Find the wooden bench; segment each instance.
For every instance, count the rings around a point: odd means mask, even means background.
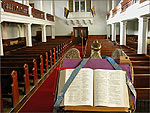
[[[32,48],[30,47],[25,47],[13,50],[12,50],[5,56],[3,56],[1,57],[2,63],[1,67],[0,67],[2,71],[0,75],[4,81],[3,89],[5,89],[4,87],[9,87],[8,89],[10,89],[10,85],[12,83],[6,84],[7,82],[5,81],[12,81],[9,79],[11,71],[15,69],[18,73],[18,81],[19,87],[21,87],[20,84],[21,82],[23,86],[24,84],[25,90],[25,94],[27,94],[30,90],[30,83],[29,77],[33,75],[34,85],[36,85],[38,81],[38,75],[40,72],[41,77],[45,75],[43,74],[48,71],[51,66],[58,60],[67,49],[71,46],[72,42],[70,41],[62,40],[64,41],[56,41],[50,40],[46,43],[40,43],[34,44]],[[7,90],[5,95],[7,98],[6,94],[10,94],[7,92],[12,92]],[[64,42],[66,43],[63,43]],[[4,93],[3,94],[4,96]]]
[[[134,87],[137,88],[150,88],[150,84],[149,86],[150,82],[150,74],[134,74]]]
[[[2,97],[5,98],[11,98],[12,99],[12,103],[13,107],[16,106],[16,105],[19,101],[19,91],[18,87],[17,72],[16,71],[12,71],[12,72],[7,81],[7,85],[8,84],[10,85],[4,86],[6,85],[4,80],[2,78],[2,84],[5,85],[1,87],[3,87],[2,90]],[[3,75],[0,77],[5,76],[7,75]],[[4,87],[4,91],[3,89]]]

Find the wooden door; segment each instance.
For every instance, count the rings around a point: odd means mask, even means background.
[[[87,44],[86,43],[86,41],[88,37],[88,27],[74,27],[74,33],[75,41],[77,45],[82,45],[82,36],[83,38],[83,45]]]

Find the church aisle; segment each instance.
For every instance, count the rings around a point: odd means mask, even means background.
[[[56,86],[57,82],[56,84],[58,72],[57,68],[58,70],[59,65],[58,65],[45,81],[36,91],[27,101],[18,112],[20,113],[23,112],[52,112],[53,110],[53,108],[55,93]]]

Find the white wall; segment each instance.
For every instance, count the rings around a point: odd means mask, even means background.
[[[132,21],[134,20],[130,21],[127,21],[127,35],[137,35],[136,31],[137,32],[138,32],[138,28],[137,23],[138,25],[137,21]]]
[[[17,24],[13,23],[8,23],[5,25],[7,26],[6,29],[7,29],[6,32],[7,32],[5,36],[7,36],[2,38],[4,39],[12,39],[20,37],[19,36],[19,32]]]
[[[138,35],[138,19],[134,20],[132,20],[127,22],[127,35]],[[150,20],[148,23],[148,37],[150,37]]]
[[[106,8],[107,2],[106,0],[95,0],[93,1],[93,5],[95,8],[96,12],[96,16],[94,18],[94,24],[92,25],[85,25],[82,27],[88,27],[89,31],[89,35],[105,35],[107,34],[106,30],[107,32],[106,25],[107,25],[106,22],[107,6]],[[68,25],[66,23],[66,19],[64,17],[64,7],[67,7],[67,1],[61,1],[57,0],[59,1],[55,1],[55,7],[56,21],[56,25],[55,23],[56,29],[56,36],[65,36],[70,35],[71,31],[73,31],[73,27],[77,27],[78,26]]]
[[[29,3],[34,3],[34,8],[41,10],[42,10],[42,0],[29,0]]]
[[[41,26],[39,25],[34,25],[36,24],[32,25],[31,30],[32,36],[36,36],[36,31],[41,31]]]
[[[46,26],[46,36],[51,36],[52,35],[51,26]]]
[[[44,0],[44,8],[45,12],[51,14],[51,0]]]
[[[42,31],[41,26],[39,25],[34,25],[36,24],[32,25],[31,31],[32,35],[32,36],[36,36],[36,32],[38,31]],[[46,26],[46,36],[51,36],[51,26]]]

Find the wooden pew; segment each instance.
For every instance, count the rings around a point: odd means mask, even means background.
[[[13,107],[16,106],[16,105],[19,101],[19,91],[18,87],[17,72],[16,71],[12,71],[11,75],[9,75],[9,80],[7,80],[7,86],[8,87],[3,86],[5,84],[3,82],[6,82],[2,77],[2,83],[3,83],[2,87],[2,94],[3,98],[11,98],[12,99],[12,103]],[[6,75],[1,75],[1,77],[4,76]],[[7,92],[8,91],[10,92]]]
[[[69,46],[69,43],[71,46],[71,43],[70,42],[62,44],[60,47],[60,45],[56,47],[57,44],[55,45],[54,43],[58,43],[58,41],[54,42],[53,41],[49,43],[48,43],[43,46],[42,46],[41,42],[40,44],[36,44],[32,47],[35,49],[29,50],[32,48],[28,47],[24,47],[24,48],[12,51],[8,54],[6,54],[8,55],[0,58],[2,58],[3,66],[0,67],[3,71],[2,70],[1,76],[7,75],[9,75],[10,71],[10,70],[15,69],[18,71],[19,80],[25,81],[25,94],[27,94],[30,90],[30,82],[29,78],[31,75],[31,71],[34,78],[34,85],[36,85],[38,80],[37,78],[38,70],[39,70],[37,65],[41,63],[41,67],[46,67],[46,72],[47,72],[49,68],[49,64],[53,64],[51,66],[57,61],[60,56],[62,56],[61,54],[65,52]],[[41,69],[43,68],[40,68],[41,73],[42,77],[44,72],[42,72]],[[32,67],[31,65],[31,61],[33,66],[33,69],[29,67]],[[53,45],[56,48],[52,49]],[[26,63],[24,66],[22,65],[25,63]],[[10,66],[6,66],[9,64],[10,64]],[[9,80],[7,76],[6,79]],[[48,51],[51,49],[51,52]],[[41,59],[40,56],[40,55],[42,55]],[[65,42],[65,41],[66,40],[62,41]],[[43,47],[42,48],[42,49],[39,48]],[[33,63],[32,61],[34,59]],[[36,47],[39,46],[41,47]],[[43,49],[44,46],[44,51]],[[60,42],[62,42],[61,40]],[[46,51],[46,55],[45,53]],[[44,69],[42,70],[44,71]],[[26,84],[27,83],[29,84]]]
[[[146,60],[147,61],[131,61],[131,63],[135,66],[150,66],[150,61]]]
[[[150,82],[150,74],[134,74],[134,87],[137,88],[150,88],[150,84],[149,86]]]
[[[150,72],[150,66],[133,66],[134,72],[136,74],[149,74]]]

